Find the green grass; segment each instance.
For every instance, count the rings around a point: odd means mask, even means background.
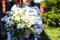
[[[51,27],[49,28],[44,28],[44,31],[50,40],[60,40],[60,28],[55,28]],[[43,34],[43,36],[44,36],[44,35]],[[45,39],[44,38],[44,40],[45,40]]]

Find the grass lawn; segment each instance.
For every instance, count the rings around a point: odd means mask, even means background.
[[[41,34],[41,40],[60,40],[60,28],[55,28],[52,27],[48,28],[44,28],[44,33]]]

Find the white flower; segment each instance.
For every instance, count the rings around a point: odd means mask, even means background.
[[[12,15],[15,16],[19,13],[17,12]]]
[[[37,18],[37,16],[32,16],[28,14],[30,13],[26,13],[26,12],[25,8],[23,11],[23,9],[20,11],[16,12],[12,14],[12,13],[10,13],[11,15],[8,16],[10,17],[6,16],[1,20],[7,21],[6,22],[5,26],[7,27],[11,27],[13,24],[13,26],[16,25],[17,29],[29,28],[30,30],[28,31],[32,31],[34,33],[35,32],[36,34],[36,29],[33,27],[31,26],[35,24],[34,23]],[[26,29],[27,31],[29,30],[27,29]]]
[[[24,17],[26,16],[21,16],[23,17],[20,17],[24,22],[26,18]]]
[[[12,27],[14,24],[14,22],[12,21],[8,21],[5,25],[5,27]]]
[[[31,28],[32,32],[35,33],[37,31],[33,28]]]
[[[6,21],[7,16],[6,16],[2,18],[1,17],[1,21]]]
[[[23,25],[19,23],[17,26],[17,29],[21,29],[25,27]]]

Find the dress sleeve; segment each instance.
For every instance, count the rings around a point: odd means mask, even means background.
[[[42,32],[43,28],[42,16],[41,17],[39,9],[36,5],[35,8],[37,10],[38,16],[37,14],[38,18],[37,17],[35,25],[36,27],[36,32],[39,34]]]
[[[16,8],[16,4],[15,4],[11,7],[10,11],[12,12],[16,12],[17,11]]]

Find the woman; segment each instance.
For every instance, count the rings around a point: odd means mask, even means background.
[[[26,11],[27,15],[29,12],[29,15],[34,16],[38,16],[38,18],[35,22],[36,30],[33,34],[32,32],[28,38],[27,36],[28,39],[26,40],[38,40],[35,34],[36,31],[40,36],[41,31],[42,33],[43,27],[42,18],[40,14],[39,8],[34,4],[33,0],[23,0],[24,8],[25,8],[27,12]],[[25,36],[29,34],[25,33],[22,35]]]
[[[14,5],[13,6],[11,9],[14,13],[15,12],[22,10],[20,9],[26,9],[26,14],[30,13],[29,14],[29,15],[36,16],[38,16],[38,19],[35,21],[36,31],[40,36],[40,32],[41,33],[43,29],[43,25],[41,16],[39,10],[39,8],[34,4],[33,0],[23,0],[22,4],[24,5],[20,6],[20,3],[17,3]],[[27,34],[29,33],[25,32],[22,34],[22,37],[27,40],[37,40],[37,38],[34,31],[34,33]],[[19,1],[18,0],[18,2],[19,2]],[[17,5],[16,6],[16,4],[17,4]]]

